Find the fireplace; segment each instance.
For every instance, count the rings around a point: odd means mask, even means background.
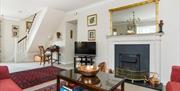
[[[119,58],[120,58],[120,52],[123,56],[125,53],[125,59],[127,54],[128,55],[131,57],[138,55],[136,54],[140,55],[140,71],[144,71],[148,73],[149,72],[155,72],[159,74],[161,79],[162,78],[164,77],[161,74],[163,70],[161,67],[162,62],[165,62],[161,60],[161,41],[162,35],[160,34],[149,34],[145,35],[134,35],[116,36],[109,36],[107,37],[108,41],[107,45],[108,47],[108,55],[107,53],[108,61],[108,67],[115,71],[115,75],[117,76],[118,75],[119,77],[119,72],[123,73],[121,72],[128,73],[124,71],[126,70],[121,71],[123,72],[117,70],[116,68],[122,69],[121,66],[117,66],[122,63],[116,60]],[[129,70],[133,73],[135,73],[137,69],[135,71],[133,70]],[[145,53],[148,55],[141,55]],[[142,46],[145,46],[141,48],[138,48]],[[141,63],[144,64],[146,65],[141,65]],[[123,65],[127,65],[126,63]],[[127,69],[131,69],[133,68],[129,68]],[[140,53],[143,52],[145,52],[144,53]],[[146,47],[145,49],[143,48]],[[147,51],[142,51],[145,50]],[[132,63],[131,65],[133,65]],[[129,51],[126,51],[127,50]],[[144,62],[146,63],[143,63]]]
[[[115,75],[119,77],[123,77],[135,80],[143,80],[144,76],[144,75],[148,75],[150,69],[149,65],[150,67],[150,61],[149,63],[150,57],[150,45],[148,44],[116,44],[115,47]]]

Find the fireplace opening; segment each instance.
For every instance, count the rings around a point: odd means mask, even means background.
[[[116,45],[115,46],[115,75],[118,77],[124,77],[126,78],[134,81],[135,80],[144,80],[144,76],[149,74],[149,69],[150,63],[149,65],[150,55],[150,51],[149,51],[150,49],[149,44],[118,44]]]
[[[120,61],[118,65],[119,65],[119,68],[130,70],[133,70],[140,71],[140,54],[121,54],[120,52],[119,57],[119,59]]]

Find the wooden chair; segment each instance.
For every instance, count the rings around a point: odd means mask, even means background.
[[[107,68],[106,63],[104,62],[100,63],[98,66],[100,71],[105,72],[106,72]]]
[[[113,73],[112,69],[108,69],[106,64],[107,63],[103,62],[98,65],[98,66],[101,72],[104,72]]]
[[[107,63],[103,62],[98,65],[98,66],[101,72],[105,72],[113,74],[113,70],[112,69],[108,69],[106,64]],[[113,91],[121,91],[121,86],[119,86]]]
[[[50,54],[46,54],[46,52],[43,46],[39,46],[40,54],[41,59],[40,64],[41,66],[42,62],[44,66],[46,62],[50,63],[50,59],[51,55]]]

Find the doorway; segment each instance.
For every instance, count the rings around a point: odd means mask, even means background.
[[[73,63],[74,57],[74,50],[75,46],[74,48],[74,43],[77,39],[77,29],[78,21],[76,20],[71,20],[73,21],[68,21],[66,24],[66,59],[68,62],[66,63]]]

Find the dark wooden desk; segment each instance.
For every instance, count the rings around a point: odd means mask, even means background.
[[[60,53],[60,47],[55,45],[50,47],[49,47],[46,49],[51,51],[51,60],[50,58],[51,62],[51,65],[53,65],[53,63],[58,62],[56,63],[60,64],[60,57],[58,56],[62,55]],[[57,59],[53,59],[53,53],[57,52],[55,53],[57,53]],[[52,61],[55,60],[54,62]]]
[[[70,71],[65,70],[63,71],[61,71],[57,76],[57,91],[61,90],[60,89],[60,79],[64,80],[70,83],[72,83],[85,88],[92,91],[111,91],[115,90],[118,86],[121,86],[121,91],[124,91],[124,83],[125,79],[117,78],[113,75],[115,74],[106,73],[102,72],[100,72],[95,76],[97,77],[85,77],[85,79],[84,78],[81,74],[74,72],[74,70],[68,70]],[[88,80],[88,81],[91,80],[91,83],[95,83],[96,84],[90,85],[92,84],[87,84],[85,80],[89,79]],[[96,83],[94,82],[96,81],[98,80],[98,82]],[[94,80],[95,79],[97,80]]]

